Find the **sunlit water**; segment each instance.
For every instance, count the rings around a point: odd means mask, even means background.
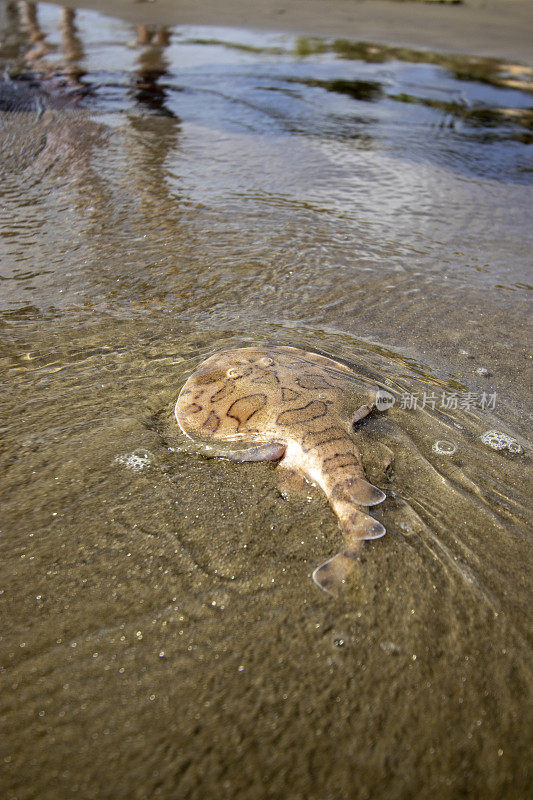
[[[24,4],[0,6],[0,179],[2,363],[2,495],[2,667],[7,797],[264,798],[525,797],[529,788],[527,699],[531,690],[528,386],[528,293],[531,281],[531,71],[516,65],[397,49],[218,29],[137,29],[98,14]],[[348,363],[365,382],[390,392],[395,404],[365,421],[358,432],[369,478],[389,495],[376,512],[389,534],[366,548],[356,579],[339,602],[319,592],[309,575],[341,542],[335,519],[321,494],[283,499],[272,464],[240,465],[198,457],[179,437],[170,412],[178,390],[198,362],[219,348],[258,342],[291,344],[327,353]]]

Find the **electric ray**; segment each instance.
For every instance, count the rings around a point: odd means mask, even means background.
[[[175,415],[182,432],[194,441],[201,452],[238,461],[279,460],[279,467],[291,471],[292,478],[306,478],[322,488],[338,518],[344,537],[344,549],[315,570],[312,577],[320,587],[333,594],[337,593],[352,571],[360,551],[362,540],[379,538],[386,533],[383,524],[368,515],[368,507],[384,501],[385,493],[366,481],[353,425],[370,412],[374,403],[374,394],[365,388],[347,366],[328,357],[287,346],[273,347],[245,347],[218,353],[204,361],[185,383],[176,402]]]

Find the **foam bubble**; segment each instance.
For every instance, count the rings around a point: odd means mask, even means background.
[[[487,431],[480,437],[482,442],[493,449],[498,450],[508,449],[511,453],[522,453],[522,448],[516,439],[498,430],[491,429]]]
[[[152,463],[152,459],[151,454],[143,450],[136,450],[129,454],[124,454],[116,457],[115,462],[122,464],[127,468],[135,472],[139,472]]]

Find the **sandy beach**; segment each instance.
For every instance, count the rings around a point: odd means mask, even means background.
[[[532,33],[533,29],[533,4],[527,0],[465,0],[460,4],[405,2],[390,0],[266,0],[262,4],[231,0],[221,3],[214,0],[205,0],[201,3],[190,0],[156,0],[136,3],[131,0],[68,0],[60,5],[76,8],[89,8],[113,15],[136,24],[183,25],[214,25],[291,32],[409,46],[533,63]]]
[[[0,323],[2,327],[0,603],[4,612],[0,648],[1,784],[5,800],[481,800],[522,800],[532,795],[533,675],[530,389],[532,116],[531,0],[468,0],[458,5],[386,0],[203,0],[82,0],[35,3],[0,0]],[[273,429],[293,431],[290,444],[313,483],[273,462],[230,462],[232,444],[264,444],[258,412],[270,402]],[[184,435],[173,410],[184,386],[205,359],[223,351],[233,352],[216,377],[197,383],[215,405],[195,439]],[[335,598],[314,583],[313,572],[343,549],[355,567]],[[276,359],[287,345],[302,352],[279,377]],[[348,423],[381,389],[385,405]],[[260,352],[263,372],[241,361],[243,347]],[[362,494],[362,472],[380,493]],[[382,535],[361,543],[353,531]]]

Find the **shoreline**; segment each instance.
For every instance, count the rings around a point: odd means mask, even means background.
[[[126,0],[48,0],[54,4],[72,8],[98,11],[108,16],[118,17],[135,25],[175,26],[180,25],[219,26],[363,41],[403,46],[448,53],[494,58],[533,66],[533,4],[527,0],[466,0],[461,4],[428,3],[391,0],[265,0],[259,5],[240,0],[226,0],[223,5],[215,0],[204,0],[200,4],[192,0],[153,0],[146,2]]]

